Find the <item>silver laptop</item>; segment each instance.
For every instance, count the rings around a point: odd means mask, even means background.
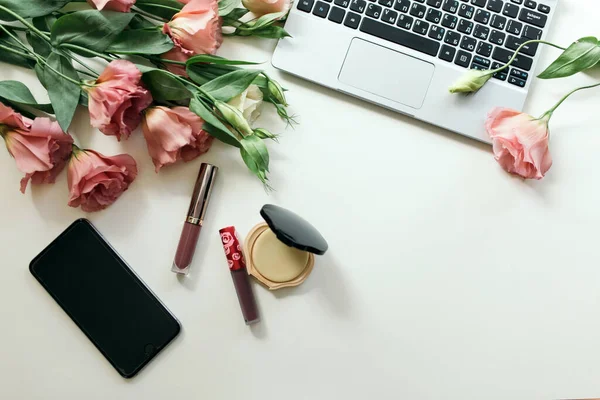
[[[471,96],[453,95],[448,92],[448,87],[470,68],[489,69],[505,64],[520,44],[527,39],[544,39],[547,35],[558,0],[296,0],[284,28],[293,36],[279,41],[272,62],[275,67],[314,82],[481,141],[489,141],[484,129],[484,120],[489,110],[498,105],[521,110],[534,77],[541,46],[531,45],[523,48],[510,68],[492,78],[480,91]]]

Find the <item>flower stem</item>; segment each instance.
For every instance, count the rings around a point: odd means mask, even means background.
[[[50,38],[45,34],[39,30],[22,17],[16,13],[12,11],[6,7],[0,5],[0,10],[5,12],[16,18],[18,20],[29,29],[36,34],[48,42],[50,42]]]
[[[34,60],[36,60],[36,58],[29,54],[21,52],[17,50],[12,49],[2,45],[0,45],[0,49],[20,56]]]
[[[594,88],[600,86],[600,82],[596,84],[590,85],[577,88],[573,90],[564,96],[561,100],[549,110],[544,113],[540,118],[541,119],[545,118],[547,116],[549,121],[552,116],[555,110],[569,97],[576,92],[582,90]]]
[[[494,73],[499,72],[503,70],[512,64],[512,63],[517,56],[520,50],[525,46],[529,44],[538,43],[549,45],[556,48],[560,49],[564,51],[566,48],[560,46],[543,40],[530,40],[521,44],[515,51],[513,55],[510,59],[505,65],[498,68],[498,69],[491,71]]]
[[[73,50],[77,50],[91,54],[92,54],[109,62],[114,60],[115,59],[105,54],[100,53],[77,45],[65,43],[60,46],[63,47],[68,48]]]

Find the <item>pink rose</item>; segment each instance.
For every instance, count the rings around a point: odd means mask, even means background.
[[[282,12],[287,12],[290,8],[291,4],[291,0],[242,0],[243,6],[257,16],[261,16],[266,14]]]
[[[221,21],[218,12],[218,4],[217,0],[189,0],[179,13],[175,14],[170,22],[164,24],[163,28],[163,32],[171,37],[174,43],[175,47],[167,53],[163,54],[162,58],[180,61],[185,61],[192,56],[198,54],[215,54],[222,42]],[[182,68],[169,67],[175,70],[171,72],[179,73]]]
[[[172,164],[181,159],[187,162],[208,151],[212,145],[213,137],[201,129],[204,121],[186,107],[178,107],[170,108],[159,106],[148,109],[145,113],[142,125],[143,131],[147,144],[149,153],[158,172],[162,166]]]
[[[115,135],[119,141],[122,135],[127,139],[131,133],[140,124],[142,116],[141,111],[148,107],[152,101],[151,93],[139,84],[142,74],[133,63],[125,60],[115,60],[108,65],[99,77],[93,87],[85,87],[89,99],[88,103],[91,125],[107,135]]]
[[[94,8],[101,10],[108,10],[122,12],[129,12],[132,6],[135,4],[136,0],[87,0],[88,4]]]
[[[92,150],[82,150],[75,148],[73,155],[68,165],[69,206],[76,207],[80,206],[84,212],[92,212],[104,209],[116,201],[121,194],[125,191],[137,176],[137,168],[135,160],[127,154],[123,154],[112,157],[107,157]]]
[[[485,126],[492,141],[495,158],[498,162],[507,172],[518,175],[526,179],[542,179],[553,163],[549,150],[548,116],[538,120],[531,116],[514,110],[496,107],[490,112],[487,118]]]
[[[62,171],[72,151],[73,138],[62,131],[58,123],[47,118],[37,118],[33,121],[20,115],[10,108],[0,103],[0,135],[4,138],[8,151],[15,159],[18,169],[25,173],[25,177],[21,181],[21,192],[24,193],[29,181],[35,184],[54,183],[57,175]]]

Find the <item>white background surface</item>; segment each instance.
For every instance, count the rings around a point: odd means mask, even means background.
[[[29,188],[24,196],[18,190],[21,176],[7,152],[0,150],[0,251],[2,255],[0,286],[0,399],[291,399],[550,399],[600,396],[600,270],[598,260],[598,227],[600,223],[598,90],[577,93],[557,111],[551,123],[554,166],[542,182],[525,182],[503,173],[486,146],[272,70],[289,90],[289,99],[302,124],[294,130],[286,129],[270,111],[262,116],[262,125],[284,134],[280,144],[271,144],[273,194],[268,196],[246,170],[235,150],[217,143],[203,160],[219,165],[220,173],[189,279],[179,280],[169,271],[200,160],[154,172],[140,131],[123,144],[90,128],[85,110],[80,110],[71,130],[79,144],[110,155],[129,151],[140,164],[140,176],[118,202],[104,212],[89,215],[67,206],[66,173],[53,186]],[[108,240],[183,323],[182,335],[132,381],[123,380],[27,271],[30,260],[75,219],[88,216]],[[296,211],[318,227],[331,245],[302,287],[272,293],[254,284],[263,321],[249,330],[244,324],[217,233],[218,229],[234,223],[242,237],[260,220],[259,209],[264,203],[275,203]],[[595,0],[565,0],[549,40],[566,45],[579,37],[598,34],[598,6]],[[593,76],[583,74],[554,82],[536,81],[525,110],[540,115],[571,88],[593,82]],[[220,55],[267,61],[275,42],[228,40]],[[2,65],[1,78],[35,82],[32,73]],[[544,53],[544,66],[558,54],[554,49]],[[36,81],[36,96],[44,99]]]

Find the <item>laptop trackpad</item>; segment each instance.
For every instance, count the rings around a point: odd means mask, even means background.
[[[354,87],[385,98],[417,109],[421,107],[429,87],[435,68],[433,64],[416,58],[358,38],[353,38],[345,60],[338,78],[342,82]]]

